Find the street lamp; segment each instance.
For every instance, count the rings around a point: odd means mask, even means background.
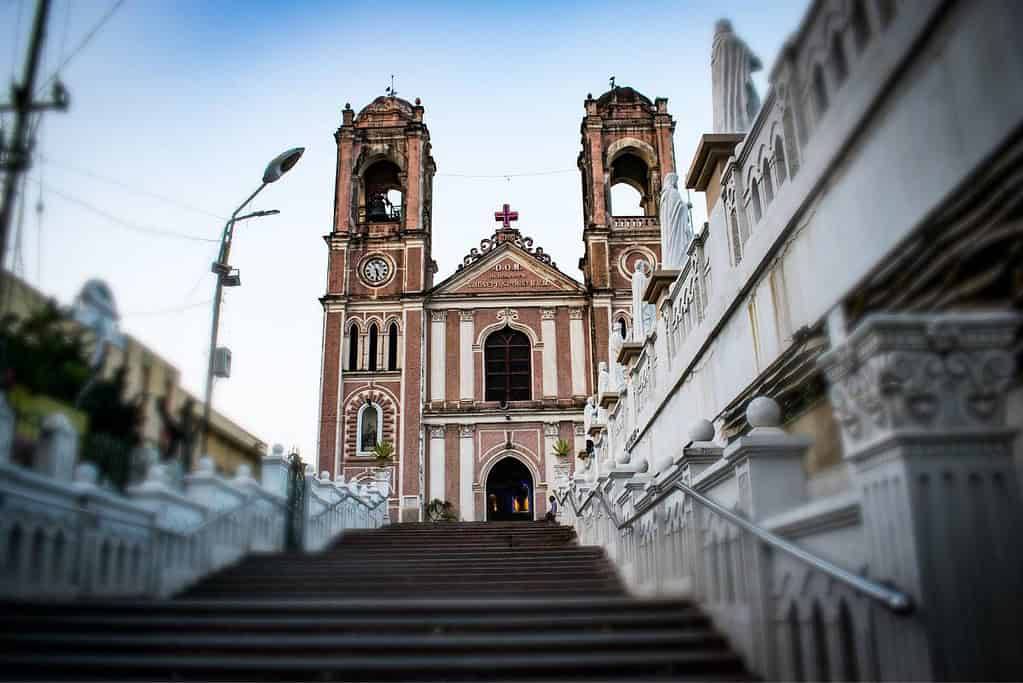
[[[304,152],[304,148],[299,147],[287,150],[270,161],[263,174],[261,184],[231,215],[224,227],[217,260],[212,265],[211,270],[217,277],[214,299],[208,364],[205,389],[205,397],[202,430],[201,451],[204,455],[207,450],[210,424],[213,387],[217,355],[217,343],[222,291],[225,286],[240,286],[240,277],[237,270],[231,268],[228,262],[235,223],[246,219],[279,214],[277,210],[259,211],[239,216],[240,212],[269,184],[277,181],[296,164]],[[191,462],[185,464],[187,470],[191,470]]]

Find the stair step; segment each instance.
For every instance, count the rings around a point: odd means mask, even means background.
[[[740,659],[726,651],[714,649],[679,652],[674,650],[605,653],[601,652],[563,653],[532,652],[521,655],[472,655],[376,657],[348,656],[309,657],[253,656],[240,657],[120,655],[116,656],[52,654],[44,658],[27,655],[0,656],[0,668],[5,676],[29,671],[33,675],[71,674],[76,679],[108,680],[113,675],[153,678],[188,678],[208,680],[269,680],[289,678],[328,680],[333,672],[346,680],[369,678],[422,678],[423,674],[443,676],[446,681],[455,676],[517,676],[540,673],[544,677],[561,673],[577,676],[588,673],[592,676],[625,675],[632,677],[646,674],[683,672],[694,680],[705,680],[708,673],[727,674],[740,681],[745,678]]]
[[[138,631],[209,632],[221,630],[234,631],[312,632],[351,631],[366,633],[376,628],[385,633],[426,631],[456,632],[463,629],[472,631],[493,630],[504,632],[514,629],[536,629],[537,617],[531,614],[481,613],[456,615],[350,615],[282,616],[273,610],[259,616],[181,615],[166,616],[148,615],[135,616],[106,613],[87,615],[69,612],[65,614],[11,615],[0,621],[0,631],[26,632],[46,626],[52,632],[78,630],[86,632],[126,630]],[[622,608],[614,611],[597,610],[575,613],[547,612],[542,616],[543,626],[553,629],[564,628],[621,631],[656,627],[670,629],[705,628],[710,621],[694,607],[661,612],[640,608]]]

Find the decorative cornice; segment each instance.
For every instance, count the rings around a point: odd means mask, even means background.
[[[644,348],[644,344],[641,342],[624,342],[622,345],[617,358],[617,362],[624,366],[628,366],[632,360],[638,357]]]
[[[540,247],[534,247],[534,240],[530,237],[523,237],[518,230],[513,228],[506,229],[500,228],[491,237],[481,240],[479,248],[472,248],[457,267],[456,272],[460,271],[476,262],[505,242],[510,242],[528,253],[541,262],[556,268],[556,264],[546,252]]]
[[[651,275],[642,298],[644,302],[656,304],[662,293],[671,287],[681,272],[679,269],[665,269],[661,270],[655,270]]]

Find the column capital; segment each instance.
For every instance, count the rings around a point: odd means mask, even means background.
[[[472,438],[475,432],[475,425],[471,424],[463,424],[459,426],[459,434],[460,438]]]
[[[558,437],[559,427],[557,423],[547,422],[549,423],[544,423],[544,437]]]
[[[433,425],[429,427],[429,434],[431,439],[443,439],[445,435],[445,427],[442,425]]]
[[[471,322],[474,320],[475,312],[474,310],[466,310],[462,309],[464,310],[459,310],[459,318],[461,322]]]
[[[830,385],[829,394],[836,419],[840,426],[847,457],[870,451],[872,446],[896,436],[927,435],[998,430],[1006,428],[1006,396],[1016,368],[1012,347],[1020,315],[1007,312],[976,312],[928,314],[878,314],[867,317],[843,343],[822,356],[818,363]]]
[[[545,308],[541,310],[543,320],[554,320],[556,315],[556,310],[552,308]]]
[[[430,314],[431,318],[431,322],[446,322],[447,316],[447,311],[431,311]]]

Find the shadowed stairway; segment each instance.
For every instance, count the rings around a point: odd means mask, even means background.
[[[601,549],[577,546],[573,529],[534,523],[397,524],[379,530],[351,533],[323,553],[253,556],[201,582],[174,600],[53,605],[4,604],[0,677],[17,679],[388,680],[664,679],[675,680],[739,680],[747,678],[739,659],[692,604],[685,601],[645,601],[629,597]]]

